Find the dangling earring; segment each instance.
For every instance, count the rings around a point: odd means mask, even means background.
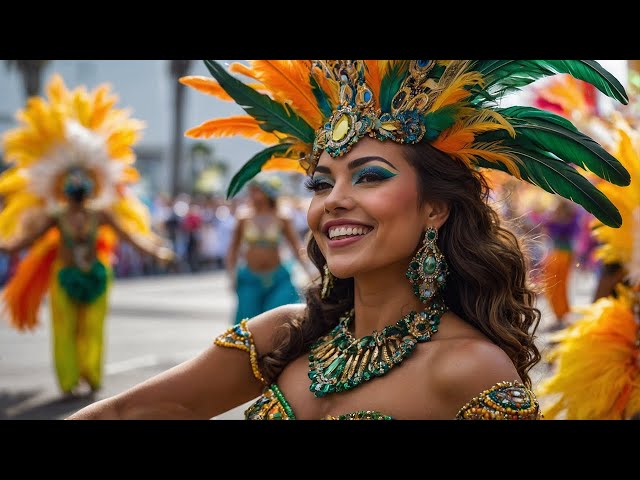
[[[412,260],[406,273],[406,275],[413,287],[415,295],[424,303],[426,303],[433,299],[438,292],[445,286],[448,269],[445,259],[443,255],[438,248],[436,243],[437,237],[437,230],[432,227],[428,227],[425,233],[423,243]]]
[[[323,300],[327,298],[331,293],[334,283],[334,277],[330,271],[327,264],[324,265],[324,270],[322,288],[320,296]]]

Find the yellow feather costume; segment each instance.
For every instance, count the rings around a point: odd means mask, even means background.
[[[0,175],[0,192],[6,203],[0,214],[0,244],[5,245],[21,245],[24,238],[38,234],[30,228],[44,219],[56,218],[65,207],[63,184],[71,168],[81,168],[93,183],[92,194],[85,202],[90,211],[106,210],[122,229],[128,233],[151,238],[150,217],[146,208],[127,187],[138,179],[138,173],[133,166],[135,155],[132,148],[144,124],[130,117],[129,111],[114,108],[117,98],[106,84],[88,93],[84,87],[68,90],[60,76],[55,75],[46,86],[48,98],[33,97],[28,100],[26,108],[17,112],[16,117],[19,126],[5,133],[3,139],[5,158],[12,166]],[[1,294],[2,312],[12,326],[20,330],[32,330],[38,325],[38,311],[44,296],[48,291],[51,305],[55,363],[61,391],[70,392],[83,377],[93,389],[100,387],[102,375],[103,324],[107,309],[107,299],[112,276],[111,265],[116,236],[112,228],[106,225],[96,226],[94,240],[96,262],[102,264],[105,286],[96,291],[97,297],[85,303],[72,299],[62,286],[60,272],[66,266],[62,259],[62,245],[66,238],[57,219],[29,249]]]
[[[607,263],[619,263],[624,266],[631,288],[620,283],[616,288],[617,298],[613,296],[600,299],[591,305],[575,309],[582,317],[564,331],[555,334],[552,339],[556,344],[549,353],[547,359],[554,364],[554,374],[542,383],[537,392],[545,411],[546,418],[587,419],[628,419],[640,413],[640,289],[640,190],[640,164],[638,135],[619,117],[615,122],[618,141],[615,147],[616,156],[631,174],[631,184],[623,189],[603,182],[599,187],[617,206],[623,218],[622,228],[613,229],[595,220],[593,236],[602,243],[596,250],[596,257]]]

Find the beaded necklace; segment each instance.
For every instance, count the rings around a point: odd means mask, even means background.
[[[427,342],[437,332],[441,317],[447,310],[443,301],[434,299],[427,310],[417,313],[413,311],[402,318],[395,324],[385,327],[381,332],[375,331],[370,335],[357,339],[349,332],[349,324],[353,320],[354,310],[349,311],[340,318],[338,325],[312,345],[309,356],[309,377],[311,381],[310,389],[316,397],[322,397],[330,393],[346,391],[374,378],[384,375],[392,368],[400,363],[412,353],[418,343]]]

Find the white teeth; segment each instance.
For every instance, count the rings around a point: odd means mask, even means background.
[[[368,227],[331,227],[328,232],[329,238],[333,238],[343,236],[351,236],[364,235],[368,233],[371,229]]]

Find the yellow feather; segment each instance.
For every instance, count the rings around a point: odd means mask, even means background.
[[[620,263],[624,265],[629,264],[633,256],[634,250],[633,246],[635,237],[633,212],[640,207],[640,139],[637,134],[628,128],[628,124],[623,124],[619,121],[617,127],[617,142],[612,153],[630,173],[631,179],[630,185],[625,187],[618,186],[605,182],[599,182],[598,187],[614,204],[618,209],[622,218],[622,227],[614,229],[594,220],[593,236],[600,244],[593,253],[595,257],[607,263]]]
[[[429,111],[435,111],[443,107],[460,102],[468,97],[471,93],[465,87],[481,84],[483,80],[483,78],[481,74],[477,72],[468,72],[459,75],[452,79],[451,83],[441,90],[438,88],[433,105],[429,109]]]
[[[631,293],[619,286],[619,298],[604,298],[587,307],[575,309],[586,315],[552,338],[557,343],[548,355],[549,361],[555,362],[555,373],[541,384],[537,392],[546,418],[587,419],[625,419],[637,412],[639,389],[638,347],[635,343],[638,333],[638,326],[633,315]],[[629,399],[635,399],[631,405]]]
[[[237,135],[241,135],[261,142],[267,144],[276,144],[279,140],[277,136],[260,128],[259,124],[252,116],[245,115],[223,118],[219,118],[207,121],[196,127],[190,129],[185,132],[185,136],[196,138],[225,137]]]
[[[323,116],[318,106],[313,93],[310,81],[310,62],[302,60],[251,60],[252,69],[258,79],[270,93],[276,101],[290,105],[298,115],[304,119],[312,128],[317,129],[323,124]]]
[[[97,88],[92,97],[92,106],[89,121],[89,128],[94,130],[99,128],[106,118],[107,114],[118,100],[117,95],[109,95],[109,91],[110,89],[108,85],[104,85]]]
[[[149,212],[145,205],[140,202],[136,197],[129,195],[121,198],[111,206],[111,210],[119,224],[127,231],[150,235],[151,233],[151,222]]]
[[[79,87],[73,92],[72,109],[72,117],[76,119],[82,126],[89,128],[90,126],[90,119],[91,107],[88,94],[84,87]]]
[[[51,79],[47,85],[46,90],[49,97],[52,103],[64,103],[68,102],[69,96],[69,92],[66,87],[62,78],[59,74],[54,74]]]
[[[11,238],[14,234],[19,233],[22,226],[22,220],[28,210],[34,207],[38,207],[42,205],[42,200],[29,192],[23,190],[7,197],[5,206],[0,213],[0,237],[6,239]]]
[[[135,168],[128,164],[123,170],[120,178],[120,182],[132,184],[137,182],[140,178],[140,174]]]
[[[4,171],[0,177],[0,195],[5,196],[25,188],[28,184],[28,179],[22,174],[24,173],[23,169],[15,168],[15,167]]]

